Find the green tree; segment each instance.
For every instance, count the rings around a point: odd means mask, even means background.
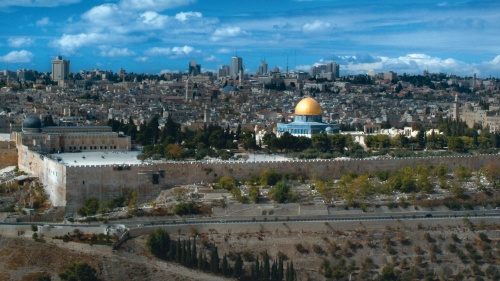
[[[276,184],[276,186],[271,190],[270,195],[271,199],[279,203],[284,203],[288,201],[290,197],[290,188],[286,182],[285,181],[281,181]]]
[[[469,178],[471,177],[471,172],[465,167],[461,165],[459,165],[454,171],[453,173],[454,177],[458,179],[460,181],[464,181]]]
[[[220,259],[218,255],[218,252],[217,247],[214,247],[210,253],[210,272],[214,273],[216,274],[220,272],[220,268],[219,263],[220,265]]]
[[[166,233],[163,229],[159,228],[151,233],[149,233],[146,244],[151,253],[158,258],[166,260],[168,259],[169,253],[171,246],[171,240],[168,233]]]
[[[459,152],[464,152],[465,148],[465,145],[463,141],[460,137],[448,137],[447,141],[448,149],[452,151]]]
[[[282,177],[280,174],[273,170],[264,170],[260,175],[260,184],[264,186],[268,185],[273,186],[277,184],[281,179]]]
[[[230,190],[234,188],[235,186],[235,181],[233,178],[226,176],[222,176],[218,181],[219,188],[220,187],[224,189],[229,190]]]
[[[37,281],[51,281],[51,278],[49,274],[45,273],[42,273],[37,276]]]
[[[238,254],[235,262],[234,265],[233,277],[238,278],[239,278],[243,276],[243,261],[240,254]]]
[[[229,273],[229,269],[230,271],[229,265],[227,260],[227,256],[228,255],[224,254],[221,265],[221,274],[225,276],[227,276]]]
[[[86,263],[75,263],[66,268],[65,270],[59,273],[59,277],[64,281],[66,280],[71,281],[98,281],[97,275],[97,271],[89,265]]]
[[[383,281],[396,281],[397,279],[397,277],[394,272],[394,268],[392,264],[386,264],[382,270],[381,275],[378,280]]]
[[[89,198],[87,199],[86,199],[83,206],[77,210],[77,213],[82,216],[91,216],[97,214],[100,204],[99,200],[96,198]]]
[[[325,133],[321,133],[319,134],[315,134],[311,137],[312,147],[317,150],[324,152],[326,152],[330,150],[330,142],[327,134]]]
[[[444,165],[440,165],[435,168],[435,175],[441,180],[445,179],[448,173],[448,168]]]
[[[254,203],[258,203],[260,196],[260,191],[258,187],[256,186],[251,186],[249,190],[249,194],[250,198]]]

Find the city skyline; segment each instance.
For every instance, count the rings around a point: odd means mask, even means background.
[[[271,69],[276,66],[282,69],[310,71],[311,66],[336,61],[340,66],[340,75],[366,73],[370,70],[377,72],[394,71],[398,73],[421,74],[423,70],[468,76],[475,74],[483,78],[500,76],[500,4],[496,1],[450,1],[446,2],[424,1],[387,1],[375,4],[368,1],[352,1],[348,3],[322,0],[268,1],[259,0],[237,5],[229,1],[155,0],[84,1],[74,0],[0,1],[1,23],[3,30],[0,40],[0,69],[16,70],[22,68],[50,71],[52,61],[58,54],[71,61],[71,71],[97,69],[117,71],[121,68],[135,73],[187,72],[189,61],[196,60],[204,71],[216,71],[223,65],[229,65],[233,56],[241,56],[245,73],[252,74],[257,72],[261,61],[265,59]]]

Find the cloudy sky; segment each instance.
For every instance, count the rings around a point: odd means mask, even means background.
[[[121,67],[130,72],[155,74],[167,71],[186,71],[189,61],[194,59],[206,70],[215,70],[224,65],[228,65],[233,55],[242,56],[246,73],[255,73],[262,58],[266,60],[271,68],[276,66],[284,70],[288,68],[308,71],[312,65],[334,61],[340,64],[341,74],[365,73],[372,69],[378,72],[393,70],[398,73],[420,74],[424,70],[471,76],[474,72],[480,77],[500,77],[500,0],[467,1],[399,0],[372,1],[306,0],[114,0],[103,1],[75,0],[0,0],[0,69],[14,70],[22,68],[50,71],[50,59],[58,55],[71,60],[71,71],[98,69],[118,71]]]

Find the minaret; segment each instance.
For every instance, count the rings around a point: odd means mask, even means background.
[[[207,104],[205,104],[204,117],[204,122],[207,124],[211,122],[210,117],[210,109],[209,109]]]
[[[456,94],[455,97],[455,101],[453,107],[453,119],[458,122],[460,121],[459,111],[459,107],[458,94]]]
[[[189,89],[189,77],[186,81],[186,85],[185,86],[186,89],[185,92],[186,90],[185,95],[185,101],[188,101],[190,99],[189,92],[190,92]]]

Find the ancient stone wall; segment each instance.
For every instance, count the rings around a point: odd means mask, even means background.
[[[212,163],[206,162],[182,162],[158,164],[154,167],[159,170],[165,170],[166,176],[161,183],[166,186],[173,186],[188,183],[213,182],[224,176],[229,176],[241,180],[247,179],[251,176],[260,174],[263,170],[273,170],[280,173],[286,173],[296,175],[300,175],[306,178],[314,178],[324,179],[339,178],[342,174],[352,171],[358,173],[362,172],[391,171],[407,167],[415,168],[419,165],[432,165],[434,166],[443,165],[447,166],[449,171],[453,171],[460,165],[475,170],[493,161],[500,161],[500,155],[480,155],[476,156],[440,157],[414,158],[369,159],[359,160],[361,159],[344,160],[305,160],[274,162],[216,162]]]
[[[66,206],[66,167],[55,159],[50,158],[33,151],[29,150],[27,146],[22,145],[18,147],[19,151],[18,153],[19,157],[18,162],[18,166],[20,170],[34,175],[38,177],[43,185],[45,192],[49,198],[50,201],[53,206]]]
[[[138,202],[147,202],[155,198],[161,190],[185,184],[202,183],[209,183],[217,181],[221,176],[228,176],[241,180],[247,180],[250,176],[259,174],[265,170],[273,170],[279,173],[284,173],[311,178],[327,179],[338,178],[343,174],[350,171],[359,172],[391,171],[407,167],[415,168],[419,165],[446,165],[449,171],[453,171],[460,165],[475,170],[491,162],[500,161],[500,155],[488,155],[445,157],[411,158],[332,160],[305,160],[274,162],[206,162],[194,161],[161,163],[155,164],[121,165],[66,166],[58,161],[29,150],[26,146],[21,146],[19,153],[19,166],[21,170],[38,176],[43,184],[53,206],[66,206],[68,211],[74,211],[82,205],[85,199],[94,197],[104,201],[120,195],[126,195],[135,190],[139,193]]]

